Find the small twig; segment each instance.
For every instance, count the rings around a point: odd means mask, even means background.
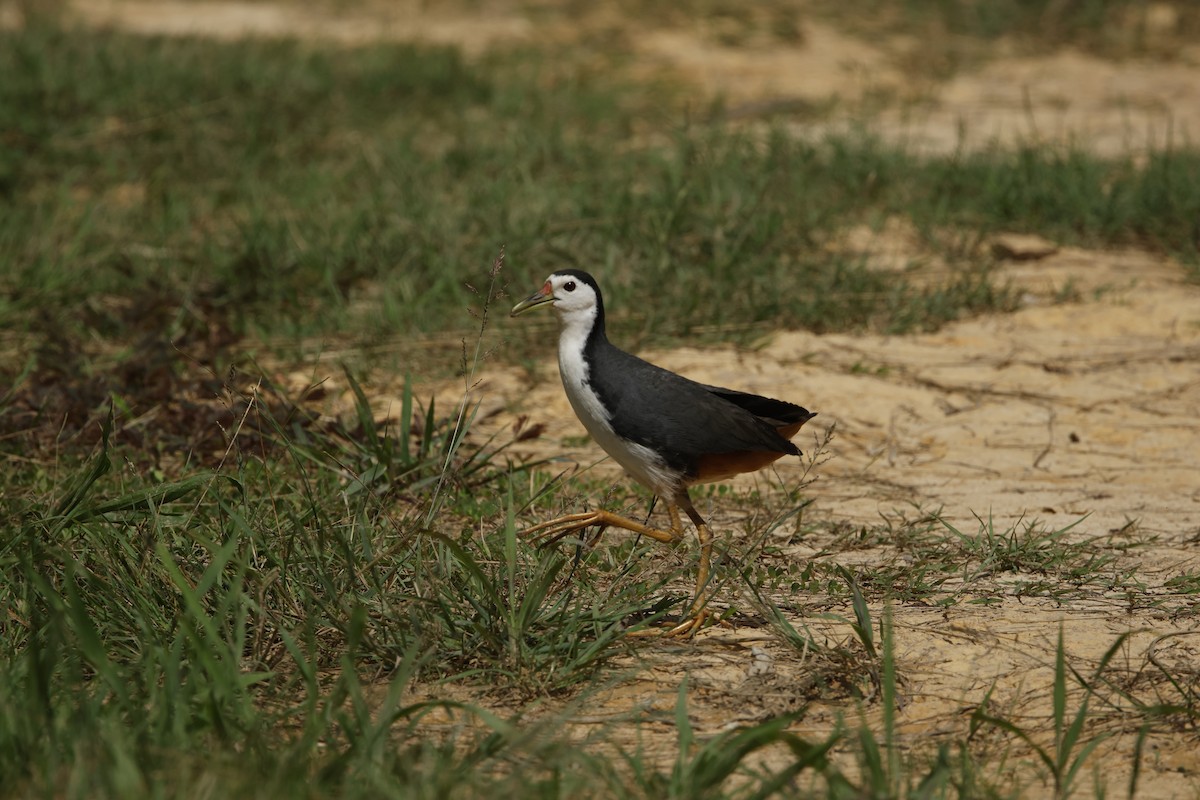
[[[261,388],[262,381],[261,376],[249,392],[249,400],[230,437],[229,442],[219,462],[214,471],[214,477],[220,474],[227,460],[234,449],[241,431],[250,415],[252,409],[256,406]],[[192,510],[189,524],[203,502],[213,482],[209,480],[205,485]]]
[[[1054,440],[1054,425],[1056,417],[1056,411],[1051,407],[1047,421],[1048,439],[1046,446],[1037,456],[1034,460],[1032,465],[1034,469],[1040,469],[1040,462],[1053,450]]]

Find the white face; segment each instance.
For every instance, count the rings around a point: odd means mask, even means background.
[[[597,295],[590,285],[569,274],[554,273],[548,278],[546,283],[553,297],[553,307],[563,318],[589,316],[594,315],[597,305]]]
[[[600,292],[586,279],[568,272],[553,272],[540,289],[512,307],[512,315],[518,315],[542,306],[553,306],[565,329],[579,329],[585,333],[592,327],[592,321],[600,316]]]

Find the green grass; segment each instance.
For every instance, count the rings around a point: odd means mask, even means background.
[[[610,761],[555,733],[613,678],[601,676],[606,664],[636,652],[623,631],[646,623],[646,610],[664,585],[659,559],[645,559],[635,543],[569,565],[569,554],[519,546],[512,517],[544,493],[523,472],[501,462],[502,446],[463,443],[456,413],[407,429],[403,443],[366,423],[374,416],[363,406],[353,427],[285,429],[262,402],[253,409],[283,452],[264,458],[250,450],[217,469],[162,483],[121,465],[133,464],[108,418],[95,451],[81,464],[7,474],[0,551],[0,643],[13,657],[0,666],[0,769],[7,777],[0,796],[193,797],[214,793],[256,796],[481,796],[499,790],[531,796],[721,797],[761,795],[788,787],[801,773],[838,791],[853,786],[825,756],[843,734],[813,744],[787,730],[798,713],[697,740],[690,729],[684,680],[675,713],[680,745],[674,764],[664,764],[618,738],[598,740],[617,757]],[[451,699],[437,688],[447,682],[485,686],[510,698],[562,701],[554,725]],[[794,757],[777,769],[747,769],[753,755],[780,746]],[[474,490],[448,490],[432,528],[425,523],[439,483],[459,487],[467,480]],[[360,466],[390,460],[393,480],[385,483]],[[859,596],[860,635],[869,643],[871,622]],[[810,663],[819,665],[824,650],[810,640]]]
[[[359,383],[375,367],[439,376],[460,369],[468,386],[484,357],[528,358],[538,332],[509,330],[503,351],[489,316],[556,267],[588,267],[602,278],[625,342],[754,338],[766,327],[907,332],[1014,305],[1017,288],[996,284],[982,241],[993,229],[1021,229],[1084,245],[1140,245],[1194,260],[1192,224],[1200,211],[1200,159],[1188,151],[1106,162],[1078,152],[1019,151],[923,160],[869,137],[806,142],[717,123],[686,123],[675,87],[633,82],[614,59],[599,68],[567,52],[531,49],[466,60],[454,49],[400,45],[336,48],[282,41],[213,42],[74,30],[37,16],[25,31],[0,31],[0,341],[5,351],[0,422],[0,797],[423,796],[631,797],[1002,796],[1003,778],[969,740],[912,752],[894,714],[905,680],[889,618],[871,619],[879,603],[965,603],[970,589],[1061,600],[1136,589],[1112,542],[1032,524],[962,533],[930,515],[870,529],[831,528],[805,517],[805,484],[743,498],[714,489],[723,504],[752,510],[740,539],[719,542],[718,601],[804,660],[801,709],[703,736],[689,718],[690,682],[682,678],[673,715],[675,758],[665,760],[617,726],[579,730],[604,689],[662,657],[686,662],[687,646],[633,643],[623,632],[678,613],[687,601],[689,555],[627,538],[593,548],[530,549],[517,530],[571,501],[550,465],[510,463],[508,438],[472,436],[473,407],[441,408],[407,387],[388,427]],[[1171,639],[1135,674],[1059,666],[1129,725],[1194,730],[1198,717],[1195,675],[1165,658]],[[878,271],[828,246],[845,227],[906,217],[952,273],[938,283]],[[321,348],[365,354],[344,372],[356,405],[350,419],[321,419],[256,362],[278,352],[295,364]],[[843,723],[818,738],[794,733],[812,699],[884,711],[883,728]],[[832,642],[793,622],[806,602],[846,610]],[[802,567],[785,557],[775,535],[789,527],[826,548]],[[570,487],[636,510],[646,498],[596,477]],[[1071,785],[1077,739],[1046,755],[1060,790]],[[1168,580],[1183,614],[1194,613],[1195,574]],[[850,571],[838,560],[869,548],[887,549],[882,565]],[[994,709],[980,722],[1021,738]],[[1051,720],[1065,731],[1057,694]]]
[[[190,777],[169,796],[193,796],[193,780],[263,797],[288,796],[311,783],[312,791],[348,796],[448,789],[477,792],[517,749],[522,760],[558,747],[481,710],[440,700],[416,703],[403,697],[415,679],[472,678],[523,693],[575,687],[623,645],[621,621],[647,587],[603,594],[579,579],[565,592],[559,581],[565,558],[517,547],[511,516],[516,475],[467,446],[442,474],[457,482],[470,474],[484,490],[498,490],[501,499],[488,510],[474,503],[469,514],[454,507],[469,495],[457,490],[439,513],[437,532],[425,527],[419,513],[395,513],[384,499],[402,492],[432,503],[432,486],[417,479],[402,486],[370,485],[335,452],[343,436],[370,444],[372,434],[346,429],[281,441],[287,456],[267,461],[250,456],[221,472],[198,473],[177,483],[151,483],[113,467],[120,460],[107,425],[98,450],[63,481],[26,473],[20,479],[44,486],[19,514],[6,513],[0,556],[6,578],[0,589],[2,647],[14,656],[0,670],[0,691],[7,711],[0,727],[0,769],[6,776],[4,795],[124,796],[165,793],[168,776]],[[415,727],[433,709],[453,709],[480,724],[435,742]],[[414,454],[435,451],[425,441],[450,442],[455,432],[451,417],[411,442]],[[472,542],[471,530],[482,519],[485,538]],[[554,756],[550,774],[567,767]]]
[[[821,521],[805,527],[795,538],[801,540],[815,538],[822,542],[822,548],[802,565],[787,555],[787,544],[767,547],[759,558],[749,560],[743,578],[760,592],[809,592],[845,596],[840,559],[848,553],[875,552],[871,566],[860,571],[856,579],[863,592],[876,599],[952,607],[962,604],[995,605],[1014,599],[1043,597],[1065,602],[1103,596],[1140,595],[1146,587],[1122,556],[1136,551],[1147,543],[1109,535],[1081,535],[1077,530],[1083,519],[1056,529],[1037,521],[1020,520],[1006,528],[998,528],[993,519],[977,518],[977,525],[964,531],[935,513],[875,526],[830,525]],[[1164,588],[1177,590],[1188,579],[1185,574],[1166,583]],[[1159,601],[1160,605],[1175,608],[1177,604]]]
[[[1192,152],[1162,153],[1145,163],[1031,150],[923,160],[873,139],[843,138],[808,144],[780,134],[764,138],[721,125],[682,124],[671,88],[628,84],[619,69],[591,73],[556,53],[510,52],[468,64],[454,50],[401,45],[330,49],[287,41],[224,43],[65,30],[44,24],[0,35],[0,125],[6,144],[0,167],[0,316],[6,329],[39,334],[39,351],[120,348],[153,331],[183,342],[220,334],[266,338],[288,351],[294,336],[350,338],[361,344],[462,329],[469,291],[500,244],[507,245],[515,297],[556,267],[582,266],[600,274],[621,324],[634,340],[764,323],[832,331],[867,327],[895,332],[934,327],[962,315],[1012,306],[1013,294],[988,280],[988,261],[975,244],[992,229],[1020,229],[1090,245],[1141,244],[1174,253],[1192,252],[1193,222],[1200,210],[1200,161]],[[841,227],[906,215],[926,234],[929,251],[949,257],[954,274],[933,287],[869,270],[857,257],[830,253],[822,244]]]
[[[822,738],[795,734],[807,708],[703,737],[692,729],[687,678],[681,679],[673,724],[679,740],[673,762],[643,750],[615,727],[576,740],[560,734],[655,644],[620,635],[659,612],[679,578],[658,546],[625,541],[591,551],[575,564],[569,546],[540,552],[518,543],[514,518],[548,502],[543,479],[503,462],[504,443],[477,444],[452,411],[407,430],[407,443],[368,425],[369,407],[345,427],[281,427],[263,403],[254,409],[282,452],[267,458],[248,450],[221,467],[164,484],[131,467],[130,453],[107,424],[95,453],[76,466],[28,466],[6,473],[0,541],[0,643],[12,657],[0,665],[0,769],[7,777],[0,797],[194,797],[214,793],[256,796],[481,796],[503,790],[528,796],[731,797],[1006,796],[987,750],[969,740],[916,749],[895,718],[904,677],[889,616],[874,620],[868,598],[878,592],[871,570],[834,568],[827,582],[804,587],[752,586],[760,600],[748,613],[802,656],[813,699],[851,701],[882,712],[884,724],[841,722]],[[1140,670],[1114,670],[1119,641],[1095,668],[1078,669],[1056,655],[1052,750],[1029,712],[1016,722],[984,704],[975,723],[1031,745],[1062,796],[1076,782],[1096,740],[1083,735],[1097,725],[1192,729],[1198,719],[1194,675],[1167,665],[1173,640],[1164,639]],[[997,571],[1062,570],[1084,556],[1061,532],[1028,525],[1001,532],[983,520],[973,537],[941,525],[976,591]],[[774,600],[807,593],[824,604],[846,601],[845,642],[825,645]],[[759,565],[725,558],[717,569],[723,598]],[[508,712],[461,700],[452,686],[487,687],[478,697],[504,697]],[[894,526],[899,549],[932,535],[919,520]],[[1071,679],[1092,696],[1066,715]],[[784,509],[761,528],[759,541],[795,516]],[[362,466],[395,458],[388,483]],[[447,486],[432,528],[426,522],[439,482]],[[891,588],[885,602],[912,602],[921,595]]]

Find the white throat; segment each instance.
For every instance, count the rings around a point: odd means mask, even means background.
[[[558,352],[560,374],[566,395],[576,415],[584,425],[593,440],[635,479],[659,495],[670,499],[678,487],[678,476],[672,473],[653,451],[639,444],[622,439],[613,430],[609,416],[589,382],[589,370],[584,351],[596,318],[596,308],[560,313],[561,325]]]
[[[596,308],[559,313],[561,325],[558,352],[560,375],[568,398],[575,412],[593,437],[598,439],[600,435],[595,428],[602,427],[611,435],[611,428],[607,414],[596,395],[588,385],[589,373],[584,353],[588,337],[596,321]]]

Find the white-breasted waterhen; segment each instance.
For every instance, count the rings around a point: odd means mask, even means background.
[[[553,305],[561,324],[558,352],[560,375],[571,406],[593,439],[628,473],[667,503],[672,526],[669,531],[654,528],[603,510],[567,515],[532,527],[527,532],[549,542],[594,525],[611,526],[642,534],[664,543],[675,543],[683,537],[679,508],[693,521],[701,548],[695,595],[689,618],[668,633],[690,635],[702,625],[706,615],[704,592],[709,576],[712,542],[708,525],[695,508],[687,492],[690,485],[717,481],[762,468],[787,455],[802,455],[790,440],[814,414],[792,403],[698,383],[647,362],[612,345],[606,337],[604,307],[600,287],[590,274],[575,269],[550,274],[541,289],[512,308],[512,317],[545,305]]]

